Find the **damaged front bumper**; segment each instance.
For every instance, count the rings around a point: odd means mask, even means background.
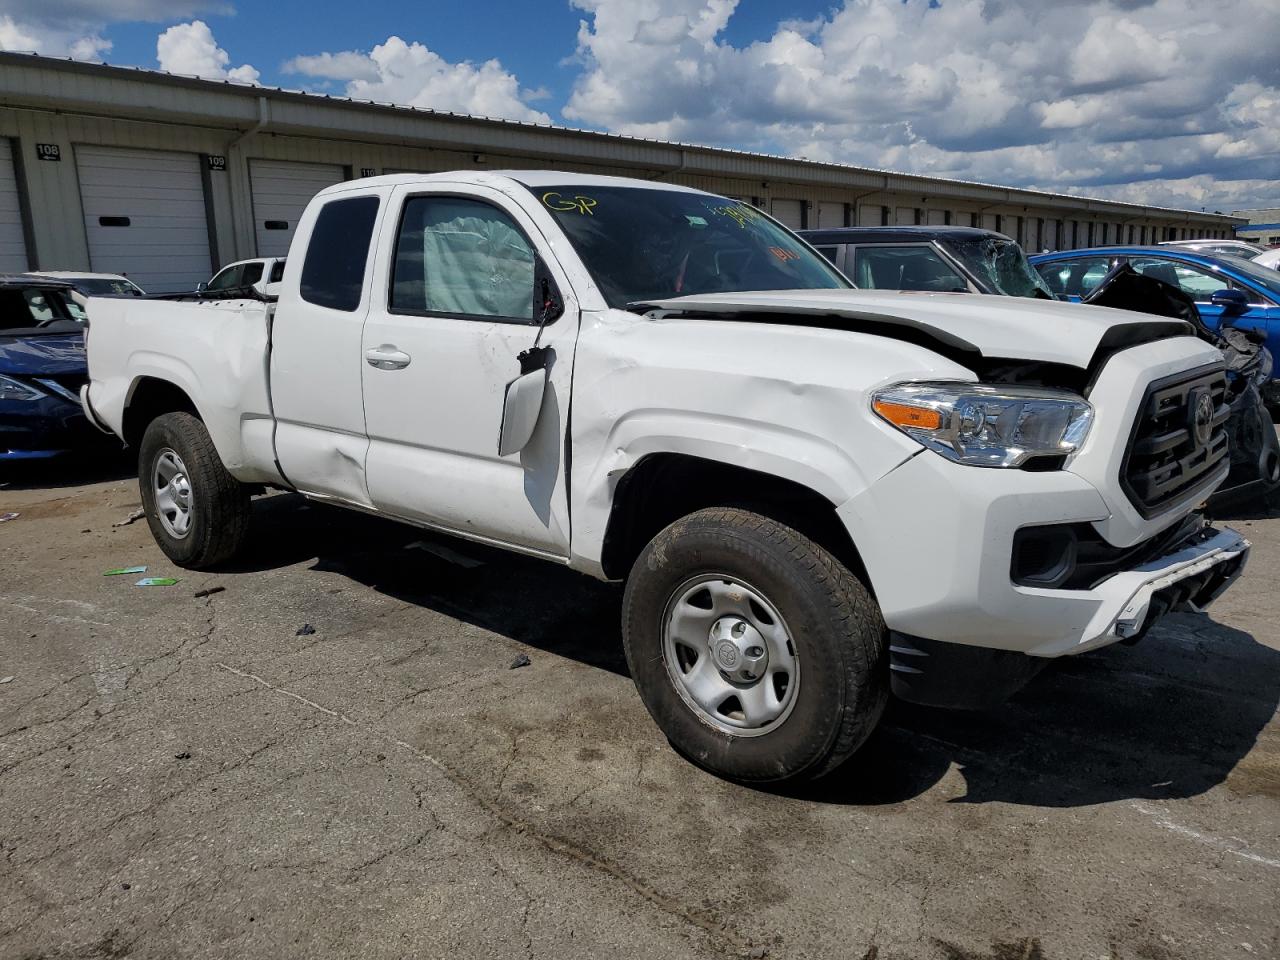
[[[1192,516],[1151,520],[1133,542],[1110,543],[1102,536],[1113,513],[1097,487],[1069,471],[1042,472],[982,470],[957,466],[927,453],[911,459],[838,511],[861,555],[887,627],[895,633],[941,643],[1048,658],[1075,654],[1138,636],[1163,613],[1178,609],[1203,609],[1239,575],[1249,552],[1249,542],[1232,530],[1207,528]],[[1052,530],[1059,527],[1090,533],[1068,556],[1075,567],[1037,583],[1015,577],[1015,544],[1025,530]]]
[[[1234,530],[1205,527],[1177,545],[1170,553],[1130,571],[1115,574],[1095,589],[1105,597],[1096,615],[1085,628],[1082,640],[1069,652],[1078,653],[1120,640],[1135,640],[1141,637],[1161,615],[1181,610],[1202,611],[1243,572],[1252,544]]]

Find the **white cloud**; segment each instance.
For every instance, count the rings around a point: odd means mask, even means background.
[[[1207,16],[1202,0],[1073,0],[1052,5],[1004,0],[848,0],[826,17],[807,22],[782,21],[765,40],[737,47],[722,37],[738,0],[571,0],[583,13],[574,61],[582,66],[563,114],[567,120],[621,132],[735,146],[928,174],[1167,202],[1176,196],[1197,207],[1242,202],[1246,193],[1280,202],[1280,124],[1280,58],[1274,55],[1273,31],[1235,26],[1275,22],[1274,0],[1221,0]]]
[[[171,73],[196,76],[212,79],[226,79],[255,84],[260,75],[258,70],[247,64],[230,68],[231,55],[218,46],[211,30],[203,20],[171,26],[157,37],[157,59],[161,68]]]
[[[95,32],[85,33],[74,28],[51,27],[20,21],[9,15],[0,16],[0,50],[40,53],[44,55],[70,57],[80,60],[99,60],[113,45]]]
[[[0,15],[0,49],[30,52],[82,60],[100,60],[112,50],[112,43],[101,34],[110,24],[131,21],[155,21],[191,15],[201,11],[228,13],[233,9],[223,0],[77,0],[4,0],[4,13]]]
[[[283,65],[282,71],[328,80],[346,81],[346,93],[353,98],[386,102],[489,117],[550,123],[548,115],[529,106],[529,102],[546,96],[545,91],[522,89],[516,76],[507,71],[496,58],[477,65],[470,62],[451,63],[419,42],[407,43],[399,37],[392,36],[368,52],[345,51],[295,57]]]

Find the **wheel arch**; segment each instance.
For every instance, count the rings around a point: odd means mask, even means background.
[[[188,391],[171,380],[151,375],[145,375],[134,378],[125,401],[122,424],[122,438],[129,447],[137,449],[149,424],[158,417],[170,412],[187,412],[203,422],[204,418]]]
[[[775,473],[765,472],[719,460],[676,452],[657,452],[644,455],[616,483],[601,546],[600,565],[607,579],[623,579],[646,544],[663,528],[683,516],[707,507],[730,506],[752,510],[793,528],[825,548],[861,580],[868,590],[873,590],[861,554],[837,512],[837,504],[830,497],[797,480]]]

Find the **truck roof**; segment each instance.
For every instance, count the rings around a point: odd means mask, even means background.
[[[1011,240],[1007,235],[989,229],[960,226],[924,225],[899,225],[895,226],[878,226],[822,228],[801,230],[797,233],[811,243],[884,243],[923,242],[931,240],[980,240],[990,238],[1001,240]]]
[[[436,173],[406,173],[386,175],[339,183],[322,190],[319,195],[347,192],[356,187],[393,185],[443,183],[469,183],[479,185],[492,185],[500,182],[517,184],[531,189],[552,186],[639,188],[665,190],[716,196],[705,191],[676,184],[633,178],[586,174],[576,172],[549,170],[499,170],[489,171],[460,170]]]

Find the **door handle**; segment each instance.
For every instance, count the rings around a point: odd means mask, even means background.
[[[384,344],[376,348],[369,349],[365,354],[366,361],[373,367],[383,370],[398,370],[407,367],[411,361],[411,356],[398,350],[394,345]]]

